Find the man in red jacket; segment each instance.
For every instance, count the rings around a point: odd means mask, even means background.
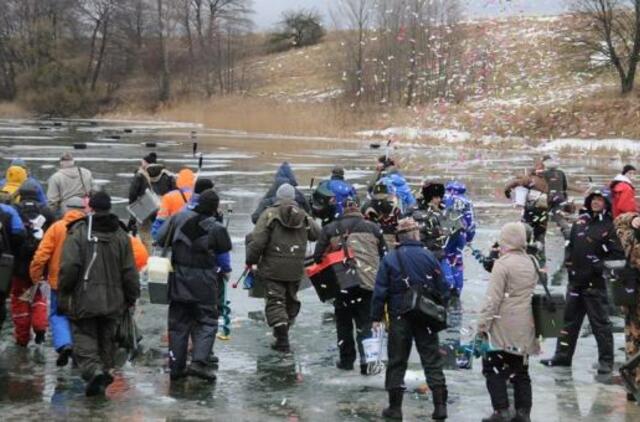
[[[637,205],[635,199],[635,189],[631,180],[636,174],[636,168],[631,165],[625,165],[621,174],[616,176],[610,185],[613,202],[613,215],[614,219],[620,215],[625,213],[637,211]]]

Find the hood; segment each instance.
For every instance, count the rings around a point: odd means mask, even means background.
[[[161,175],[163,170],[164,170],[164,166],[161,164],[151,164],[147,166],[146,171],[150,178],[155,178]]]
[[[559,166],[559,162],[552,159],[550,159],[543,162],[546,169],[553,170],[557,170]]]
[[[58,171],[61,173],[65,176],[74,179],[78,179],[80,175],[80,173],[78,169],[78,167],[74,166],[72,167],[62,168]]]
[[[614,185],[620,182],[622,182],[626,183],[630,185],[633,185],[632,181],[625,175],[619,174],[615,176],[615,177],[613,180],[612,185]]]
[[[18,187],[23,184],[26,180],[28,176],[26,171],[24,168],[17,166],[10,166],[6,172],[6,179],[7,183]]]
[[[295,201],[285,200],[280,200],[275,205],[276,214],[274,218],[280,222],[284,226],[291,229],[298,229],[304,227],[306,213],[299,207]]]
[[[278,169],[275,175],[274,182],[279,186],[285,183],[288,183],[295,187],[299,185],[298,184],[292,169],[288,162],[283,162],[281,166]]]
[[[465,194],[467,190],[467,189],[464,183],[456,181],[452,181],[447,183],[446,187],[446,191],[451,193],[458,194]]]
[[[177,174],[176,185],[178,189],[182,189],[193,190],[195,182],[195,175],[192,170],[188,169],[183,169]]]
[[[98,237],[99,240],[104,241],[110,241],[114,238],[116,234],[121,228],[119,219],[115,214],[98,212],[93,215],[93,224],[92,231],[94,236]],[[87,218],[87,229],[88,227],[88,217]]]
[[[32,200],[37,201],[38,199],[39,186],[34,180],[28,179],[20,186],[18,191],[22,201],[27,200]]]
[[[83,218],[86,216],[84,212],[80,210],[76,209],[72,209],[67,212],[64,215],[62,219],[66,224],[67,225]]]
[[[500,246],[508,250],[525,250],[527,245],[526,236],[526,229],[523,223],[509,223],[505,225],[502,229],[500,233],[499,242]]]
[[[590,214],[592,214],[592,210],[591,205],[592,201],[595,196],[600,196],[604,198],[605,202],[605,213],[611,214],[612,210],[612,205],[609,198],[605,192],[593,192],[586,197],[584,203],[584,209]]]

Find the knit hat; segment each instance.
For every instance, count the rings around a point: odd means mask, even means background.
[[[626,175],[628,172],[632,171],[636,171],[636,168],[633,166],[629,164],[624,166],[622,171],[622,175]]]
[[[146,163],[151,164],[155,164],[157,161],[157,154],[154,152],[150,152],[150,153],[143,157],[143,159]]]
[[[195,184],[194,189],[194,193],[196,194],[200,194],[205,191],[209,189],[213,189],[214,187],[214,183],[212,180],[208,179],[198,179]]]
[[[60,157],[60,161],[74,161],[74,159],[71,153],[67,152]]]
[[[76,197],[71,197],[65,204],[66,208],[69,209],[84,209],[85,207],[84,200],[83,202],[82,198]]]
[[[198,205],[195,207],[195,211],[200,214],[210,215],[214,215],[218,208],[220,200],[218,194],[214,190],[210,189],[204,191],[200,196],[198,201]]]
[[[500,234],[499,241],[500,246],[506,249],[511,250],[525,250],[527,242],[526,239],[526,230],[523,224],[519,222],[512,223],[507,223],[502,229]]]
[[[284,183],[277,189],[276,194],[276,198],[280,200],[295,200],[295,190],[293,186],[287,183]]]
[[[97,212],[102,211],[109,211],[111,208],[111,197],[107,193],[102,191],[98,191],[91,195],[89,202],[89,207]]]
[[[399,220],[397,228],[396,234],[406,233],[419,230],[419,227],[417,223],[413,218],[410,217]]]
[[[338,177],[340,178],[344,178],[345,174],[344,168],[340,166],[337,166],[332,169],[332,176]]]

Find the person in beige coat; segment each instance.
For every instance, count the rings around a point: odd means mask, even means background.
[[[499,237],[500,257],[495,263],[478,323],[478,333],[489,341],[490,350],[483,358],[483,373],[490,396],[494,413],[488,418],[483,419],[483,422],[501,422],[506,421],[529,422],[532,403],[531,381],[528,372],[528,356],[539,353],[540,346],[536,338],[531,301],[534,289],[538,281],[538,273],[532,257],[526,254],[526,231],[523,223],[509,223],[504,226]],[[507,387],[507,379],[513,384],[516,413],[515,419],[510,417]]]

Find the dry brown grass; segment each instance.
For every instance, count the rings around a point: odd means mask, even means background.
[[[0,118],[16,118],[28,116],[30,114],[22,107],[18,104],[14,102],[0,102]]]
[[[295,135],[348,137],[358,130],[374,127],[383,127],[399,120],[404,112],[400,109],[383,113],[379,110],[369,109],[356,111],[348,105],[335,101],[320,103],[285,102],[269,98],[230,96],[209,100],[199,100],[183,101],[164,106],[154,112],[142,111],[134,108],[111,113],[103,117],[151,118],[159,118],[167,120],[199,123],[210,128],[240,130],[255,132]]]

